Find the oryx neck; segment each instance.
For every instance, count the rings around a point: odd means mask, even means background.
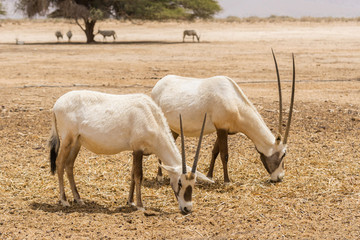
[[[180,170],[182,165],[180,152],[179,151],[177,147],[173,138],[172,137],[167,140],[166,142],[163,138],[155,143],[152,143],[155,145],[154,150],[155,155],[159,157],[164,165],[174,167],[180,167]]]
[[[253,141],[258,151],[262,153],[267,156],[271,156],[273,154],[275,143],[275,138],[274,136],[260,115],[255,108],[256,107],[252,107],[253,111],[249,111],[246,113],[248,113],[246,117],[244,117],[244,119],[248,120],[244,122],[242,127],[243,131],[242,132]]]

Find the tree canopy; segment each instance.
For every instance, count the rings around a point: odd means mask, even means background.
[[[0,15],[5,15],[6,13],[4,9],[1,1],[0,2]]]
[[[205,19],[210,18],[222,9],[216,0],[19,0],[18,4],[18,8],[24,12],[31,18],[37,14],[46,15],[50,8],[55,10],[48,15],[51,17],[61,17],[74,19],[79,26],[85,33],[87,37],[87,42],[90,43],[94,41],[94,28],[96,21],[112,17],[118,19],[127,19],[134,20],[138,19],[145,20],[168,20],[172,19],[189,20],[193,20],[198,18]]]

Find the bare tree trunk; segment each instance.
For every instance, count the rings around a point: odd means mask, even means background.
[[[93,43],[95,42],[94,38],[95,36],[94,32],[94,28],[96,23],[96,20],[91,20],[83,18],[85,26],[85,29],[78,21],[78,19],[76,19],[76,22],[79,27],[83,30],[85,34],[87,39],[87,43]]]
[[[87,43],[91,43],[95,42],[94,37],[95,37],[94,32],[94,27],[96,22],[97,21],[93,20],[88,21],[90,20],[86,21],[85,22],[85,32],[87,39]]]

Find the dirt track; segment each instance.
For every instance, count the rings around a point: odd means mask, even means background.
[[[237,239],[241,238],[268,239],[284,238],[313,239],[357,239],[360,234],[360,80],[360,22],[319,23],[176,23],[147,23],[139,25],[109,21],[100,23],[101,29],[115,29],[118,37],[116,43],[109,39],[103,44],[97,35],[98,44],[88,45],[78,43],[84,40],[83,35],[75,25],[61,21],[34,21],[12,22],[1,22],[0,36],[0,239],[61,239],[65,238],[82,239],[129,239],[181,239]],[[194,194],[194,213],[185,216],[180,214],[168,180],[161,184],[155,180],[157,161],[155,155],[145,159],[143,193],[146,212],[136,211],[126,206],[131,168],[131,152],[126,152],[113,156],[97,156],[82,148],[76,162],[75,174],[80,194],[87,205],[64,208],[58,205],[58,179],[51,176],[49,170],[47,140],[50,129],[50,110],[57,98],[68,91],[76,89],[89,89],[118,94],[140,92],[149,94],[153,85],[166,74],[200,77],[227,75],[236,81],[255,105],[270,128],[275,134],[278,107],[275,71],[270,49],[275,49],[283,81],[285,110],[289,102],[291,71],[291,53],[295,53],[297,70],[296,102],[285,165],[286,175],[283,183],[269,184],[269,178],[251,141],[239,134],[230,137],[229,163],[231,184],[223,185],[221,161],[216,161],[214,185],[198,184]],[[207,172],[215,135],[205,136],[199,166],[200,171]],[[182,30],[193,28],[201,33],[201,43],[182,43]],[[59,29],[65,32],[71,27],[75,43],[56,42],[54,32]],[[193,156],[197,139],[186,138],[187,154]],[[25,41],[25,45],[15,45],[15,38]],[[72,200],[70,190],[66,181],[67,196]]]

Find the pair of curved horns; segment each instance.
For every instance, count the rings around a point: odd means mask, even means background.
[[[294,99],[295,91],[295,65],[294,54],[292,54],[293,66],[293,73],[292,88],[292,92],[290,106],[288,120],[286,127],[285,133],[283,141],[284,144],[288,143],[287,142],[288,136],[290,128],[291,120],[292,116]],[[277,76],[278,85],[279,95],[279,133],[282,134],[282,95],[281,90],[280,77],[277,63],[275,55],[273,49],[270,50],[272,50],[272,54],[274,59]]]
[[[199,156],[203,134],[207,114],[205,113],[201,131],[197,148],[192,169],[191,171],[194,175],[195,174],[199,157]],[[186,174],[187,171],[186,168],[185,149],[184,144],[184,137],[182,123],[182,119],[181,114],[179,114],[180,122],[181,141],[182,157],[182,173],[185,174]]]

